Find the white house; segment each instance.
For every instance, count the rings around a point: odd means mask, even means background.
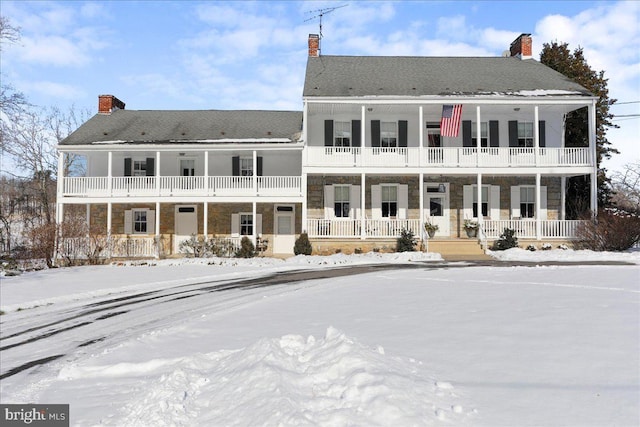
[[[596,210],[595,106],[597,98],[565,77],[531,58],[531,37],[525,33],[512,43],[508,57],[376,57],[319,55],[319,36],[310,35],[302,112],[254,111],[130,111],[113,95],[99,96],[99,112],[59,145],[60,163],[67,153],[81,154],[88,160],[86,177],[60,177],[58,188],[58,221],[62,221],[65,204],[86,204],[88,220],[112,237],[138,242],[127,255],[151,255],[176,253],[180,242],[192,234],[238,239],[242,234],[268,242],[268,253],[291,254],[296,235],[306,230],[316,247],[330,248],[355,247],[372,248],[394,240],[404,228],[422,237],[425,221],[439,226],[434,239],[464,239],[463,220],[479,221],[483,238],[496,239],[505,227],[514,228],[519,237],[539,240],[572,238],[577,222],[564,218],[566,178],[583,174],[591,177],[591,209]],[[564,118],[569,111],[588,108],[589,147],[565,147]]]

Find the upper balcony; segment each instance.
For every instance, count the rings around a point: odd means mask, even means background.
[[[344,167],[361,167],[382,168],[397,167],[466,168],[553,167],[581,166],[588,167],[593,165],[593,160],[589,148],[518,148],[506,147],[474,148],[466,147],[462,148],[432,147],[427,148],[395,147],[388,148],[374,147],[307,147],[304,157],[304,166],[311,167],[335,168]]]

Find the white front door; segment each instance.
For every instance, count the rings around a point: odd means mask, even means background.
[[[179,247],[180,243],[189,239],[193,235],[197,234],[197,205],[177,205],[175,208],[175,222],[174,245],[174,253],[179,253]]]
[[[429,221],[433,224],[438,226],[438,230],[435,235],[437,237],[450,237],[450,221],[449,198],[449,184],[439,183],[437,184],[429,184],[425,185],[425,221]]]
[[[293,254],[293,248],[295,244],[295,210],[293,205],[275,205],[274,222],[274,231],[273,254]]]

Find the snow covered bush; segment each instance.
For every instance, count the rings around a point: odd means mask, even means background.
[[[500,251],[501,250],[506,250],[511,248],[518,247],[518,241],[516,236],[515,238],[515,230],[507,228],[505,228],[503,232],[500,236],[498,240],[495,241],[491,249]]]
[[[545,250],[550,250],[552,249],[552,245],[549,243],[543,243],[541,247],[541,249],[547,251]]]
[[[570,248],[565,244],[560,244],[558,247],[558,249],[564,250],[568,250]]]
[[[255,247],[252,241],[246,236],[241,239],[240,248],[234,255],[238,258],[252,258],[256,256],[256,252]]]
[[[403,229],[401,233],[400,237],[397,238],[396,252],[404,252],[415,251],[415,247],[416,243],[415,241],[415,237],[412,231]]]
[[[311,255],[312,251],[312,246],[308,238],[308,233],[302,233],[296,240],[294,246],[294,255]]]
[[[537,250],[536,246],[533,244],[529,244],[526,248],[526,250],[533,252]]]

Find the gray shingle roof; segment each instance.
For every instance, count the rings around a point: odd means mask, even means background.
[[[202,142],[220,143],[237,141],[242,142],[281,142],[296,141],[302,126],[302,112],[290,111],[260,111],[246,110],[236,111],[214,110],[176,111],[150,110],[116,110],[109,115],[99,114],[94,116],[59,144],[62,145],[79,145],[113,141],[128,143],[164,143],[175,142],[179,143]]]
[[[573,95],[592,96],[587,90],[556,71],[532,59],[527,60],[511,57],[393,57],[335,56],[320,56],[308,58],[303,96],[307,97],[322,96],[348,97],[354,96],[428,96],[505,94],[524,95],[521,91],[538,91],[536,95],[553,94],[545,91],[554,91],[554,95]]]

